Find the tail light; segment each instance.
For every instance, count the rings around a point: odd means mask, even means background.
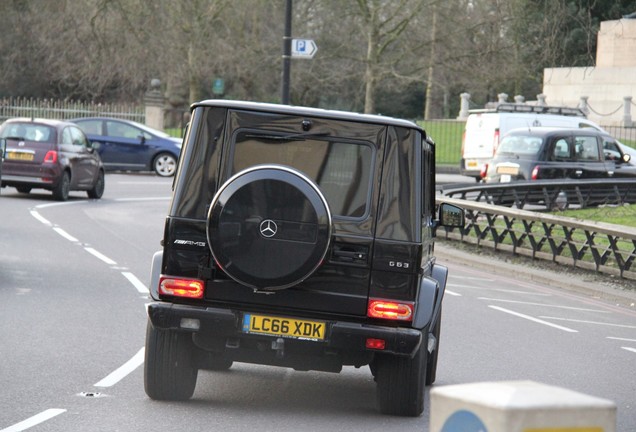
[[[537,180],[539,177],[539,170],[540,170],[539,166],[535,166],[532,171],[531,176],[531,180]]]
[[[498,147],[500,138],[500,130],[497,128],[494,133],[493,140],[493,156],[494,156]]]
[[[480,171],[480,176],[482,179],[486,179],[488,171],[489,164],[488,166],[487,162],[486,164],[483,164]]]
[[[202,280],[177,278],[165,276],[161,276],[159,282],[159,293],[161,294],[179,297],[199,299],[203,298],[205,284]]]
[[[466,132],[464,129],[462,136],[461,148],[461,152],[462,158],[464,154],[465,142],[466,136]]]
[[[56,163],[58,160],[58,153],[55,151],[48,151],[45,156],[44,159],[44,163]]]
[[[414,306],[413,302],[407,302],[379,299],[370,299],[368,303],[367,316],[373,318],[377,318],[390,320],[407,321],[412,321]]]

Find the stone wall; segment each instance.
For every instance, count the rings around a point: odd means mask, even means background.
[[[608,125],[633,126],[631,113],[636,111],[632,97],[636,100],[636,19],[620,19],[622,20],[602,22],[598,36],[597,53],[597,65],[593,67],[549,68],[544,70],[543,91],[549,105],[572,106],[581,106],[581,98],[586,98],[588,118],[596,123]]]

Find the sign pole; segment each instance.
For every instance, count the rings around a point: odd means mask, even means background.
[[[292,18],[292,0],[286,0],[285,21],[285,25],[283,41],[283,63],[282,86],[282,104],[290,104],[290,90],[291,56],[291,46],[292,40],[291,36]]]

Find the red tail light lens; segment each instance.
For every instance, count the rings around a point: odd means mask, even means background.
[[[386,341],[382,339],[368,338],[367,337],[365,345],[367,349],[380,350],[384,350],[386,345]]]
[[[539,166],[535,166],[533,170],[532,169],[531,178],[533,180],[537,180],[539,177]]]
[[[161,276],[159,283],[159,293],[162,294],[180,297],[200,299],[203,298],[204,290],[205,285],[203,281],[195,279],[181,279]]]
[[[403,321],[412,321],[414,306],[412,302],[400,302],[388,300],[376,299],[370,299],[368,303],[367,317]]]
[[[58,160],[58,153],[55,151],[48,151],[45,156],[44,161],[44,163],[56,163]]]
[[[488,164],[483,164],[480,171],[480,176],[483,180],[484,179],[487,177],[488,168]]]
[[[500,139],[500,131],[499,129],[495,129],[493,140],[493,156],[494,156],[498,147]]]

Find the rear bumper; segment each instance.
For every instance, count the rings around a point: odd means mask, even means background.
[[[311,343],[320,344],[326,349],[352,353],[376,352],[404,356],[413,356],[422,342],[422,331],[411,328],[400,328],[339,321],[328,321],[325,340]],[[202,307],[156,302],[147,305],[148,316],[153,327],[164,330],[169,329],[196,333],[206,337],[231,339],[254,338],[253,334],[242,333],[242,320],[243,312],[229,309]],[[380,351],[367,348],[366,342],[368,338],[385,340],[385,348]],[[192,329],[182,325],[184,319],[199,320],[198,329]],[[275,340],[278,336],[267,336],[259,335],[255,337]]]

